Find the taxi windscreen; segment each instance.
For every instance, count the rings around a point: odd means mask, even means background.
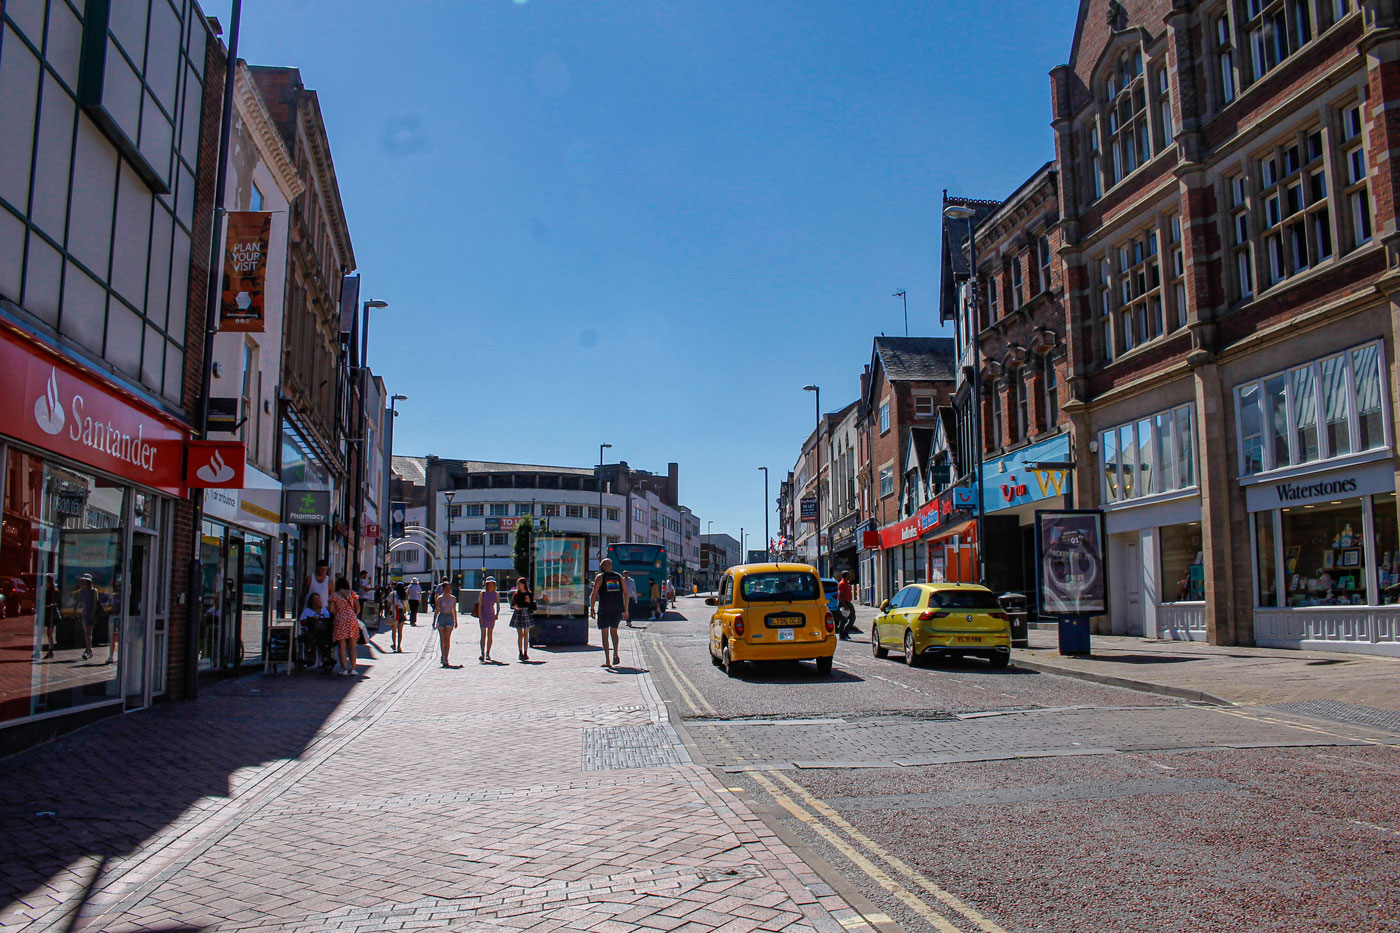
[[[995,595],[990,592],[971,590],[934,591],[930,596],[929,603],[930,608],[938,608],[960,610],[968,610],[1001,611],[1001,606]]]
[[[797,571],[774,571],[751,574],[744,577],[741,586],[741,593],[744,600],[749,602],[780,601],[811,601],[819,598],[821,591],[817,577],[813,573]]]

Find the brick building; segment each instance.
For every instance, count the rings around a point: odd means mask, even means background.
[[[863,600],[878,604],[906,583],[926,581],[929,571],[927,543],[919,540],[918,512],[925,506],[904,486],[910,463],[918,463],[913,428],[933,428],[939,407],[949,406],[955,383],[955,348],[953,338],[880,337],[873,340],[871,359],[861,377],[858,462],[866,467],[858,481],[861,499],[862,528],[859,576]]]
[[[1400,653],[1400,609],[1393,606],[1399,575],[1393,432],[1396,257],[1395,190],[1400,121],[1390,115],[1400,89],[1400,6],[1378,0],[1260,0],[1214,2],[1084,0],[1068,62],[1050,73],[1069,330],[1065,337],[1071,378],[1062,404],[1078,440],[1073,481],[1078,503],[1103,507],[1109,534],[1111,612],[1099,627],[1116,632],[1238,643]]]

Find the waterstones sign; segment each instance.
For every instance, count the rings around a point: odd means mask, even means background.
[[[1279,481],[1257,483],[1246,487],[1247,509],[1252,512],[1339,500],[1389,492],[1394,490],[1394,470],[1390,458],[1358,466],[1293,477]]]

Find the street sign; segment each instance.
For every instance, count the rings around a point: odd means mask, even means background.
[[[208,429],[212,432],[233,433],[237,431],[239,426],[239,413],[240,399],[236,397],[211,397],[208,401],[208,412],[207,417]]]

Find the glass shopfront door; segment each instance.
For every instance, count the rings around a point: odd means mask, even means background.
[[[155,558],[158,553],[156,537],[152,534],[134,530],[128,573],[128,605],[122,636],[124,694],[126,709],[142,708],[150,703],[150,660],[148,656],[148,645],[154,599]]]

